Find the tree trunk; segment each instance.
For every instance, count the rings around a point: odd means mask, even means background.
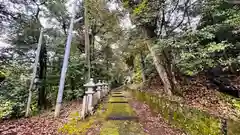
[[[172,78],[170,77],[168,73],[168,68],[167,70],[165,64],[166,60],[163,54],[162,54],[161,58],[160,56],[156,54],[155,50],[152,48],[151,43],[152,42],[147,42],[147,45],[152,57],[153,57],[153,61],[157,71],[161,79],[164,86],[164,89],[165,93],[169,95],[170,97],[172,94],[172,92],[174,88],[173,83],[170,82],[172,82]],[[157,37],[156,33],[152,30],[147,27],[142,27],[142,32],[143,32],[145,37],[147,38],[145,39],[151,39]]]
[[[84,14],[84,22],[85,30],[84,28],[85,32],[85,52],[86,56],[87,70],[88,68],[87,74],[87,78],[86,76],[87,82],[91,77],[91,68],[90,53],[90,48],[89,33],[89,27],[88,12],[88,0],[85,0],[84,3],[84,11],[85,9]]]
[[[172,87],[172,91],[174,94],[178,94],[181,95],[180,89],[176,80],[176,78],[173,71],[173,67],[172,60],[173,58],[171,54],[171,48],[166,48],[162,51],[164,62],[165,68],[170,82]]]
[[[145,82],[146,80],[145,72],[145,68],[144,57],[142,52],[140,52],[140,59],[141,69],[142,77],[142,81]]]
[[[45,109],[47,108],[46,101],[46,90],[45,92],[46,86],[46,79],[47,63],[47,54],[46,45],[44,44],[43,43],[40,55],[40,59],[39,64],[40,62],[40,67],[39,78],[41,82],[41,85],[38,92],[38,106],[39,110]]]
[[[170,96],[172,95],[172,89],[174,88],[172,88],[170,80],[168,76],[167,71],[163,65],[163,63],[159,56],[156,54],[155,50],[151,47],[150,43],[147,43],[148,49],[150,50],[151,56],[152,54],[154,64],[160,77],[162,81],[164,86],[164,90],[166,93],[167,94]]]
[[[25,116],[28,117],[30,112],[31,103],[32,95],[32,90],[34,83],[35,78],[36,76],[37,70],[39,59],[41,47],[43,35],[43,28],[41,28],[40,33],[39,39],[38,43],[37,50],[35,58],[35,62],[33,68],[33,72],[31,81],[29,89],[29,93],[28,98],[26,111]]]

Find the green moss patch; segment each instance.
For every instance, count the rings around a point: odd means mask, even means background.
[[[140,124],[135,121],[123,120],[109,120],[104,122],[102,127],[101,128],[100,135],[144,135],[143,129],[142,128]],[[108,103],[107,106],[107,117],[115,117],[113,116],[120,117],[132,117],[136,116],[136,114],[128,103]],[[127,101],[127,99],[122,97],[110,97],[109,101]]]
[[[119,132],[117,125],[113,122],[111,121],[106,121],[102,127],[100,133],[100,135],[120,135]]]
[[[109,102],[118,102],[116,101],[123,102],[127,102],[127,99],[124,97],[111,97],[109,100]]]
[[[108,121],[106,122],[105,122],[101,129],[100,134],[101,135],[145,135],[145,133],[144,133],[142,128],[140,124],[133,121]]]
[[[79,113],[77,112],[70,114],[69,118],[70,120],[60,128],[59,127],[58,132],[67,135],[76,135],[81,134],[79,135],[86,134],[86,133],[91,127],[95,125],[95,123],[100,122],[104,120],[106,116],[106,112],[102,111],[104,107],[103,105],[100,105],[95,114],[96,115],[91,116],[84,120],[80,120]]]
[[[95,114],[95,115],[91,116],[84,120],[80,120],[79,118],[79,114],[78,113],[74,113],[69,117],[71,118],[68,123],[67,123],[61,128],[59,130],[60,133],[68,135],[84,135],[88,132],[87,131],[92,129],[96,123],[101,123],[100,134],[101,135],[144,135],[144,131],[139,123],[135,121],[123,120],[107,120],[106,118],[109,116],[115,116],[132,117],[136,116],[135,113],[131,107],[128,103],[106,103],[102,105],[100,105]],[[109,101],[127,101],[127,99],[123,97],[111,97],[110,96]],[[100,133],[95,133],[98,134]]]
[[[109,116],[135,116],[135,114],[133,110],[128,103],[109,103],[107,107],[108,109],[107,111]]]
[[[131,90],[132,91],[132,95],[138,99],[140,101],[142,101],[149,105],[151,109],[152,110],[156,112],[161,114],[164,118],[165,120],[174,125],[185,130],[187,132],[192,135],[220,135],[222,134],[221,127],[221,120],[217,117],[215,117],[205,112],[192,108],[182,105],[176,101],[172,101],[163,97],[159,97],[158,95],[154,95],[146,92]]]
[[[123,93],[119,94],[116,94],[112,93],[111,96],[124,96],[124,94]]]

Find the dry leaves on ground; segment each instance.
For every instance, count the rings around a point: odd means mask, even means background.
[[[178,129],[173,127],[165,122],[163,118],[159,115],[153,115],[153,114],[150,109],[148,105],[145,104],[135,100],[130,103],[134,110],[136,112],[139,119],[139,121],[143,126],[146,133],[150,135],[185,135],[183,132]]]
[[[229,103],[225,100],[221,99],[222,98],[218,95],[222,95],[217,90],[206,85],[208,84],[207,79],[205,76],[198,76],[190,79],[186,79],[185,77],[185,81],[179,81],[181,88],[183,92],[183,98],[177,97],[176,96],[172,97],[173,99],[188,105],[195,108],[206,111],[217,116],[219,116],[227,118],[235,118],[238,114],[238,113],[234,107]],[[162,96],[164,95],[163,90],[163,85],[162,85],[159,77],[157,77],[153,79],[152,80],[149,84],[144,84],[146,85],[142,87],[144,91],[148,91],[152,93],[158,94]],[[236,82],[240,80],[240,77],[236,77],[233,81],[236,86]]]
[[[0,134],[3,135],[59,135],[58,131],[57,131],[59,127],[61,127],[64,123],[68,121],[68,117],[72,111],[73,112],[79,110],[81,105],[80,106],[80,101],[73,101],[75,102],[70,102],[64,105],[59,118],[54,118],[53,116],[53,112],[47,112],[39,116],[35,116],[30,118],[23,118],[15,120],[10,120],[4,121],[0,123]]]

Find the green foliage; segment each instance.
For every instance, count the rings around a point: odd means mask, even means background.
[[[201,13],[203,16],[200,22],[196,31],[191,31],[185,34],[186,35],[181,42],[183,42],[180,52],[180,58],[179,67],[185,72],[193,72],[194,74],[205,69],[218,65],[222,65],[230,68],[236,65],[237,59],[239,52],[235,50],[238,48],[238,42],[239,36],[238,38],[237,33],[238,25],[237,27],[239,16],[238,18],[239,7],[235,5],[229,4],[222,0],[216,1],[207,1]],[[237,71],[236,67],[234,70]],[[209,13],[213,13],[210,15]]]
[[[133,14],[136,15],[140,14],[145,11],[144,10],[147,6],[147,4],[148,0],[144,0],[139,4],[138,4],[136,8],[133,10]]]
[[[0,78],[5,78],[6,76],[1,70],[0,73]]]
[[[26,84],[26,69],[25,65],[21,65],[23,66],[13,67],[9,66],[3,70],[6,74],[7,78],[1,83],[0,90],[0,109],[1,107],[0,114],[0,118],[5,117],[5,118],[9,118],[14,117],[12,118],[17,118],[23,115],[24,113],[25,105],[27,92],[26,90],[27,88],[25,84]]]
[[[240,101],[238,100],[234,100],[232,101],[234,106],[239,110],[240,110]]]
[[[160,1],[144,0],[140,1],[124,0],[124,7],[129,10],[131,19],[137,27],[133,30],[131,30],[131,35],[137,37],[130,39],[130,43],[133,43],[133,46],[137,46],[138,37],[144,38],[151,37],[152,45],[155,51],[160,58],[163,54],[163,51],[170,50],[169,54],[170,58],[169,63],[173,64],[174,68],[183,73],[189,75],[194,75],[204,70],[220,65],[228,68],[235,72],[239,71],[240,66],[238,60],[240,55],[239,51],[239,12],[240,10],[238,5],[225,2],[227,1],[221,0],[199,1],[187,3],[178,3],[175,1]],[[175,12],[188,13],[184,16],[179,15],[178,17],[172,18],[172,16],[176,16]],[[132,48],[133,52],[140,49],[138,48]],[[147,68],[146,70],[150,70],[153,71],[154,69]],[[199,21],[194,22],[198,17]],[[193,22],[195,26],[191,27]],[[138,33],[134,33],[133,31],[138,31]],[[153,64],[153,61],[149,62]]]
[[[5,102],[0,104],[0,118],[8,116],[12,113],[12,109],[13,103],[9,101]],[[2,98],[1,100],[3,100]]]
[[[141,83],[142,81],[142,76],[141,65],[139,64],[141,64],[139,60],[140,59],[139,56],[136,56],[134,60],[135,63],[134,66],[135,64],[134,68],[134,72],[133,79],[134,83]]]

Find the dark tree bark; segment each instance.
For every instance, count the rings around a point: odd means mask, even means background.
[[[39,64],[40,64],[39,77],[41,83],[38,93],[38,106],[39,110],[45,109],[47,108],[46,99],[46,80],[47,64],[47,54],[46,45],[44,44],[43,43],[40,55],[40,59]]]
[[[145,68],[144,56],[142,50],[140,53],[140,59],[141,69],[142,77],[142,81],[145,82],[146,81]]]

